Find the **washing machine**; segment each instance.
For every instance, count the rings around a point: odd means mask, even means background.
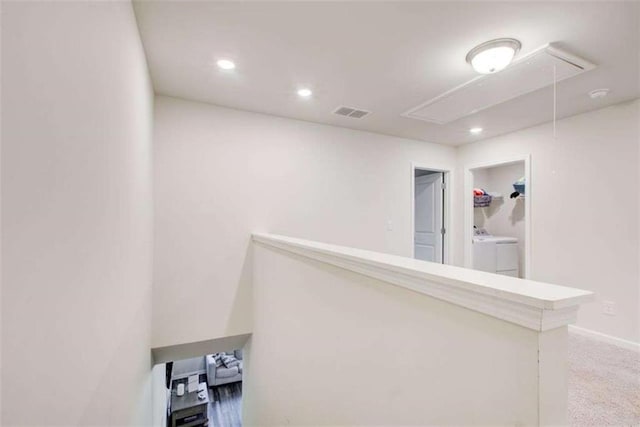
[[[493,273],[515,277],[519,277],[519,261],[518,238],[497,236],[486,234],[484,235],[477,235],[473,237],[473,265],[474,269]]]

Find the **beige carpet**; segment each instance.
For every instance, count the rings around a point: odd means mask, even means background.
[[[578,335],[574,333],[569,333],[569,420],[573,426],[640,426],[640,352],[635,352]]]

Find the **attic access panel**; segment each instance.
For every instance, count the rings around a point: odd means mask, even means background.
[[[554,66],[556,78],[558,82],[581,74],[595,68],[594,64],[551,45],[546,45],[512,63],[509,67],[498,73],[479,76],[428,101],[402,114],[402,116],[439,124],[446,124],[551,85],[554,81]]]

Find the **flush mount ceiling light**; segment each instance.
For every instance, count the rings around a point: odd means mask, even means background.
[[[472,127],[474,128],[470,128],[469,131],[470,133],[475,135],[480,134],[483,130],[483,128],[479,127]]]
[[[302,88],[298,90],[297,93],[300,97],[307,98],[311,96],[312,95],[312,91],[310,89],[306,88]]]
[[[498,72],[507,67],[511,62],[516,54],[521,49],[521,44],[518,40],[509,38],[500,38],[483,43],[473,48],[466,56],[466,60],[479,74],[490,74]]]
[[[606,97],[609,93],[611,91],[607,88],[600,88],[602,89],[597,89],[590,92],[589,93],[590,98],[593,99],[597,99]]]
[[[235,63],[232,61],[228,59],[219,59],[216,63],[219,68],[223,70],[231,70],[235,69]]]

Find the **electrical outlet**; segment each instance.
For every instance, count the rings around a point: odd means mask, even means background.
[[[617,315],[616,314],[615,306],[615,302],[606,300],[602,302],[602,313],[606,315],[613,316]]]
[[[386,224],[386,227],[388,231],[393,231],[393,224],[392,220],[388,220]]]

